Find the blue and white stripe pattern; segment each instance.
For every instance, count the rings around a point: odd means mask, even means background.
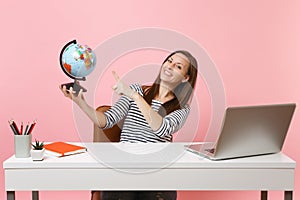
[[[150,127],[134,101],[125,96],[121,96],[121,97],[109,110],[105,112],[106,119],[107,121],[106,125],[103,129],[111,127],[123,119],[124,119],[124,122],[121,134],[120,142],[129,142],[133,143],[140,142],[153,142],[151,143],[160,142],[171,142],[172,138],[172,134],[179,130],[182,127],[186,120],[190,111],[189,105],[186,105],[182,108],[174,111],[163,117],[163,121],[161,126],[157,131],[153,131]],[[162,103],[156,100],[152,100],[151,108],[157,112],[162,105]],[[129,86],[136,91],[142,96],[144,95],[141,85],[135,84]]]

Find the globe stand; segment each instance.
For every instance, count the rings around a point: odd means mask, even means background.
[[[73,41],[68,42],[62,49],[60,53],[59,62],[60,60],[60,65],[64,73],[71,78],[74,79],[74,82],[69,83],[61,84],[61,87],[66,86],[67,91],[68,90],[72,87],[73,91],[78,94],[80,90],[81,88],[83,92],[87,92],[87,89],[83,88],[85,87],[80,86],[78,81],[80,80],[84,81],[87,79],[84,77],[78,77],[74,76],[69,73],[68,72],[63,65],[63,62],[62,57],[65,50],[72,44],[77,44],[77,41],[75,40],[71,40]]]
[[[88,92],[86,91],[88,90],[83,87],[79,85],[78,81],[74,80],[76,81],[68,83],[62,84],[61,83],[61,87],[66,86],[66,89],[69,90],[70,90],[71,86],[72,88],[75,93],[79,93],[80,89],[81,90],[84,92]]]

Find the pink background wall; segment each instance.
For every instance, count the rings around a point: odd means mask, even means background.
[[[1,2],[0,12],[1,30],[1,78],[0,131],[1,135],[0,146],[1,150],[0,163],[13,154],[13,136],[6,121],[12,118],[25,122],[37,119],[38,123],[33,133],[35,138],[48,141],[81,141],[74,126],[72,104],[59,92],[58,85],[69,80],[62,72],[58,64],[58,57],[61,47],[68,41],[74,38],[94,47],[111,37],[122,32],[145,27],[155,27],[177,31],[191,38],[203,47],[208,53],[218,68],[223,81],[226,94],[227,106],[294,102],[299,103],[300,99],[299,85],[300,31],[300,1],[292,0],[288,1],[274,0],[229,0],[205,1],[191,0],[161,1],[157,0],[147,1],[132,0],[122,1],[87,1],[60,1],[56,0],[48,1],[22,1],[12,0]],[[178,199],[249,199],[258,198],[259,192],[231,192],[178,192]],[[286,140],[283,151],[296,161],[300,161],[299,147],[300,131],[299,120],[300,116],[297,109]],[[44,192],[40,194],[42,200],[59,199],[89,199],[89,191],[59,192]],[[297,168],[296,173],[294,199],[300,199],[300,174]],[[6,198],[4,187],[4,171],[0,169],[0,199]],[[282,199],[282,193],[274,190],[270,195],[271,199]],[[22,199],[31,197],[29,192],[17,192],[17,198]],[[111,103],[98,95],[95,104]],[[209,113],[204,117],[204,124],[198,135],[204,130],[209,120]],[[113,83],[112,79],[105,86],[107,90],[106,96],[113,94],[109,89]],[[150,52],[150,56],[160,62],[162,58]],[[124,58],[122,62],[123,66],[128,66],[129,59]],[[196,140],[202,138],[197,135]],[[209,101],[199,100],[204,103]]]

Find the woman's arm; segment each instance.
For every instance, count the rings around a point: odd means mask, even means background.
[[[143,115],[145,119],[148,123],[152,130],[154,131],[158,130],[161,126],[163,121],[163,117],[157,112],[152,109],[151,107],[141,95],[136,92],[135,92],[131,95],[132,99],[133,100],[134,100],[139,109]]]
[[[159,129],[161,127],[163,120],[162,116],[152,109],[151,107],[140,94],[132,89],[121,81],[118,75],[113,71],[114,78],[115,78],[117,82],[115,86],[113,88],[118,94],[123,95],[124,95],[135,101],[136,104],[143,115],[145,119],[153,131],[155,131]]]
[[[154,132],[157,136],[162,137],[173,134],[175,132],[176,132],[183,126],[187,119],[190,112],[190,107],[188,104],[180,109],[178,109],[170,113],[163,118],[162,124],[158,130],[154,131]]]
[[[78,95],[77,95],[73,92],[73,88],[71,87],[69,91],[67,91],[66,86],[61,87],[60,85],[60,88],[64,95],[74,101],[89,118],[96,124],[100,127],[104,127],[106,124],[106,118],[103,112],[101,111],[96,111],[94,108],[87,104],[87,103],[84,98],[82,90],[79,91]]]
[[[188,116],[190,111],[190,107],[187,105],[180,109],[174,111],[163,117],[151,108],[147,102],[146,102],[142,96],[140,96],[136,91],[132,96],[132,98],[135,102],[144,116],[149,125],[155,134],[160,137],[164,137],[168,135],[170,135],[179,130],[184,124]]]
[[[128,91],[122,90],[124,92],[121,92],[121,90],[117,90],[117,92],[124,94],[123,98],[128,99],[130,99],[128,97],[131,96],[131,100],[133,100],[141,112],[150,127],[156,135],[160,137],[164,137],[173,133],[179,130],[184,124],[189,114],[190,110],[190,109],[189,105],[185,105],[180,109],[174,111],[163,117],[156,111],[152,109],[152,108],[144,99],[141,95],[141,94],[138,88],[135,88],[138,86],[131,85],[133,86],[127,88]],[[124,83],[121,87],[127,87]],[[120,87],[120,85],[116,87]]]
[[[151,107],[139,93],[123,83],[115,72],[113,72],[113,74],[117,82],[115,86],[113,88],[118,94],[126,96],[134,101],[138,107],[151,129],[153,130],[155,134],[161,137],[172,134],[173,133],[177,131],[182,127],[186,120],[190,111],[190,107],[187,105],[182,108],[175,111],[163,117],[156,111],[151,108]]]

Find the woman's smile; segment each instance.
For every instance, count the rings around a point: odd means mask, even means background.
[[[166,69],[163,71],[166,76],[170,76],[171,78],[172,74],[169,70]]]

